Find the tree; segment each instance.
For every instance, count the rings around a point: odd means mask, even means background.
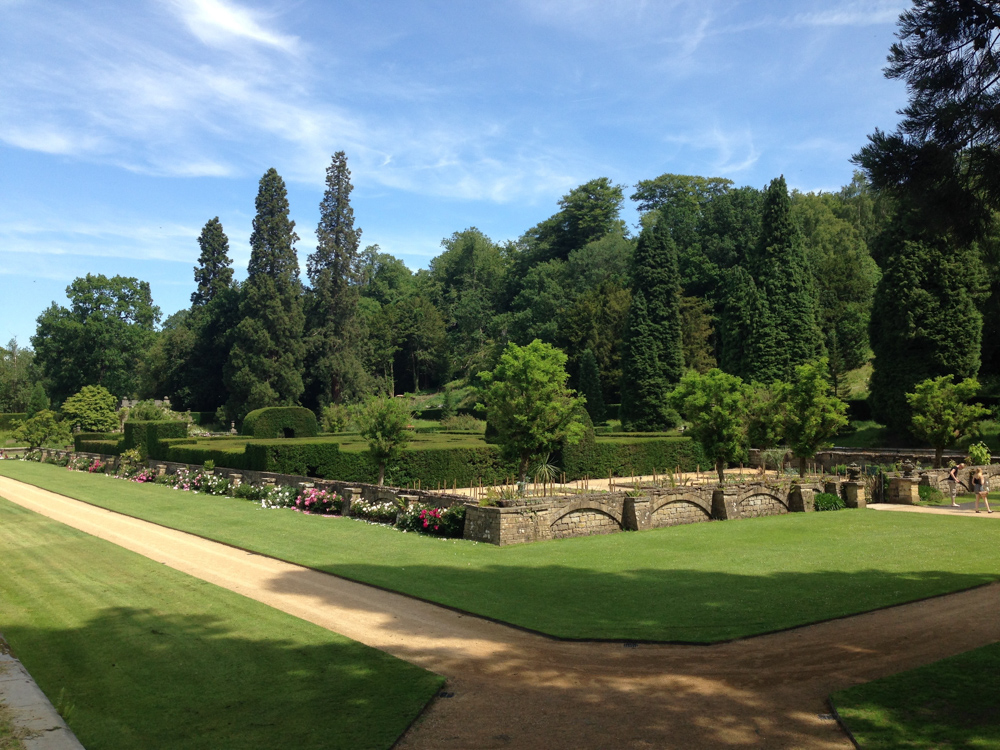
[[[53,304],[38,317],[36,333],[31,339],[38,363],[49,385],[50,396],[57,403],[88,385],[101,385],[119,398],[134,395],[139,385],[139,362],[155,338],[154,327],[160,318],[160,310],[152,302],[149,284],[132,277],[89,275],[73,280],[66,290],[70,305],[69,309]]]
[[[0,412],[23,412],[28,411],[33,388],[41,385],[37,381],[40,377],[33,352],[20,346],[15,337],[10,340],[5,348],[0,347]],[[41,408],[47,408],[47,403]]]
[[[780,408],[779,422],[783,438],[799,461],[800,476],[805,476],[806,460],[811,457],[847,424],[846,403],[832,394],[827,375],[827,362],[825,358],[795,366],[792,382],[776,383],[774,397]]]
[[[693,369],[700,373],[704,373],[716,367],[717,363],[713,353],[712,342],[714,332],[710,305],[704,300],[693,297],[682,297],[680,301],[680,312],[682,324],[682,340],[684,364],[686,369]]]
[[[821,350],[821,337],[816,318],[815,302],[816,294],[798,230],[791,218],[791,207],[784,176],[772,180],[765,194],[761,234],[756,251],[750,260],[750,269],[759,290],[763,311],[756,335],[756,343],[761,348],[755,357],[756,379],[764,382],[789,379],[793,367],[817,356]]]
[[[691,426],[687,433],[700,443],[706,454],[714,463],[721,484],[724,480],[724,473],[727,463],[739,460],[745,456],[747,444],[747,423],[750,388],[739,378],[714,368],[703,374],[691,371],[686,373],[669,397],[671,404]]]
[[[586,400],[585,407],[593,423],[600,424],[604,422],[606,418],[600,375],[596,358],[590,349],[586,349],[581,357],[578,378],[579,393]]]
[[[71,439],[67,425],[58,421],[56,413],[47,409],[43,409],[31,417],[17,423],[12,435],[15,441],[22,442],[32,449],[38,448],[50,443],[57,443],[64,447]]]
[[[575,416],[576,409],[583,404],[583,399],[576,397],[575,392],[567,387],[566,355],[551,345],[536,340],[524,347],[508,344],[494,370],[478,373],[484,385],[482,394],[488,423],[496,432],[497,440],[505,456],[518,460],[518,472],[521,482],[525,481],[530,461],[553,451],[562,443],[575,444],[583,436],[583,428]]]
[[[64,416],[70,425],[78,426],[83,432],[111,432],[118,428],[119,424],[115,409],[117,401],[114,395],[106,389],[100,386],[84,386],[79,392],[66,399],[62,405],[61,410]]]
[[[722,310],[718,329],[720,354],[719,363],[722,370],[748,381],[760,379],[758,372],[763,359],[760,355],[759,332],[763,318],[766,314],[756,284],[748,271],[743,266],[735,266],[725,273],[722,288]]]
[[[200,249],[199,265],[195,267],[194,272],[197,289],[191,296],[193,306],[203,306],[208,304],[221,292],[232,287],[233,281],[233,271],[229,251],[228,239],[217,216],[205,223],[198,241]]]
[[[50,401],[41,382],[36,382],[32,390],[26,409],[26,416],[29,418],[41,411],[49,409]]]
[[[572,250],[580,248],[612,232],[624,235],[627,229],[620,218],[620,211],[624,199],[622,186],[613,184],[608,178],[602,177],[588,182],[574,189],[559,200],[560,211],[527,232],[525,238],[532,249],[527,259],[532,264],[553,259],[566,259]]]
[[[409,433],[405,430],[412,417],[411,409],[405,400],[382,394],[372,396],[356,411],[355,418],[360,434],[367,442],[372,457],[379,466],[378,486],[383,486],[387,462],[398,458],[408,445]]]
[[[233,342],[224,378],[230,394],[228,413],[239,420],[251,411],[268,406],[296,405],[303,391],[302,372],[304,353],[303,335],[304,319],[299,268],[294,245],[298,238],[294,231],[294,222],[290,220],[286,188],[279,174],[272,167],[260,180],[253,226],[248,276],[241,289],[240,320],[233,333]]]
[[[316,251],[307,258],[307,271],[311,286],[306,319],[307,381],[309,400],[320,408],[358,394],[364,389],[365,375],[359,354],[360,332],[358,317],[359,288],[357,282],[361,229],[354,226],[354,216],[350,201],[352,186],[345,152],[339,151],[334,156],[326,171],[326,188],[320,208]]]
[[[940,222],[940,227],[957,234],[963,242],[976,238],[990,221],[989,211],[1000,206],[1000,57],[996,51],[1000,36],[1000,18],[995,3],[988,0],[914,0],[914,7],[900,15],[896,43],[891,46],[885,76],[906,81],[910,101],[894,133],[888,134],[876,129],[869,142],[853,159],[865,169],[876,189],[907,195]]]
[[[943,450],[958,439],[966,436],[975,437],[978,433],[978,423],[990,412],[980,404],[967,403],[979,392],[979,381],[971,377],[955,383],[951,374],[925,380],[917,384],[912,392],[906,394],[907,401],[912,410],[912,430],[914,435],[930,444],[935,450],[935,467],[941,467]]]
[[[676,248],[665,224],[659,221],[643,229],[636,247],[633,265],[633,297],[628,316],[623,352],[623,381],[629,385],[622,390],[621,419],[630,429],[655,430],[673,426],[667,405],[667,396],[682,375],[684,367],[680,307],[680,290]]]
[[[952,235],[942,235],[922,227],[922,216],[913,216],[915,208],[900,212],[876,243],[874,255],[883,270],[873,304],[870,327],[871,345],[874,353],[873,372],[870,379],[870,398],[874,418],[898,432],[907,432],[911,423],[911,411],[906,398],[916,384],[930,378],[951,374],[963,379],[976,376],[979,370],[982,318],[977,306],[984,292],[983,272],[975,248],[960,242]]]

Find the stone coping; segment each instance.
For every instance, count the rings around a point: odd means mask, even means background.
[[[21,663],[11,654],[0,652],[0,701],[11,713],[14,726],[31,733],[21,741],[27,750],[85,750],[82,745]]]

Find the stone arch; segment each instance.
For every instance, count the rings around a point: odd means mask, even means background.
[[[664,502],[658,504],[650,515],[650,525],[654,528],[687,524],[707,521],[711,520],[711,504],[707,506],[700,498],[696,499],[684,496],[678,497],[666,498]]]
[[[561,538],[619,532],[622,527],[622,502],[605,502],[589,499],[574,502],[560,508],[554,514],[550,522],[550,526],[552,538]]]
[[[753,517],[789,513],[789,499],[770,487],[754,486],[739,494],[736,505],[741,517]]]

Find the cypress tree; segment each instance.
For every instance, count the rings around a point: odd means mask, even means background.
[[[719,327],[720,368],[727,373],[738,377],[747,382],[759,379],[755,367],[760,351],[756,343],[762,311],[760,297],[754,280],[748,271],[741,266],[735,266],[726,272],[723,282],[723,304]]]
[[[205,306],[223,290],[231,288],[233,281],[233,271],[229,251],[228,239],[217,216],[206,223],[198,240],[201,252],[198,265],[194,270],[197,289],[191,296],[193,306]]]
[[[603,423],[606,418],[606,412],[597,360],[592,350],[588,348],[581,354],[578,379],[578,390],[586,399],[585,408],[593,423],[598,424]]]
[[[299,268],[294,246],[298,238],[294,231],[294,222],[290,220],[286,188],[279,174],[272,167],[260,180],[251,240],[251,252],[247,278],[242,286],[239,313],[241,320],[235,329],[226,374],[226,382],[230,395],[227,411],[231,418],[242,419],[249,411],[267,406],[296,404],[303,390],[301,369],[304,355],[303,333],[304,319]]]
[[[986,288],[977,249],[950,235],[922,229],[915,223],[915,216],[900,215],[878,238],[875,252],[884,272],[875,293],[870,325],[871,346],[875,355],[870,383],[870,399],[874,418],[897,432],[909,431],[912,412],[905,395],[914,391],[915,385],[927,379],[952,374],[959,380],[976,376],[979,370],[983,319],[977,306]]]
[[[761,297],[762,308],[755,342],[756,352],[753,365],[755,379],[765,382],[790,379],[795,367],[822,354],[822,339],[816,315],[816,293],[799,232],[791,218],[791,205],[785,181],[782,175],[771,182],[764,196],[762,230],[756,251],[751,258],[751,270]]]
[[[633,260],[633,298],[628,317],[623,349],[623,382],[621,412],[622,423],[633,429],[654,430],[674,426],[677,417],[667,404],[667,396],[682,375],[684,366],[680,308],[680,286],[677,251],[665,222],[659,220],[654,226],[645,228],[639,236]]]
[[[339,403],[344,395],[360,392],[364,377],[364,372],[358,352],[360,338],[357,313],[360,296],[357,280],[358,251],[362,231],[354,226],[354,216],[350,201],[352,186],[345,152],[339,150],[326,170],[326,189],[320,208],[316,251],[307,258],[307,271],[311,285],[308,301],[306,343],[308,401],[321,408],[331,403]]]

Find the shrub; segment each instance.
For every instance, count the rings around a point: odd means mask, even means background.
[[[302,491],[295,499],[295,507],[302,512],[327,515],[340,514],[343,500],[333,492],[314,488],[309,488]]]
[[[347,429],[350,422],[350,412],[349,408],[342,404],[330,404],[322,410],[321,418],[323,431],[331,433],[340,433]]]
[[[814,495],[814,507],[816,511],[830,511],[843,509],[847,506],[840,497],[834,494],[822,492]]]
[[[918,485],[918,491],[919,497],[921,501],[932,503],[940,503],[945,497],[939,488],[928,485]]]
[[[127,412],[129,421],[163,421],[169,418],[167,412],[163,407],[158,405],[152,400],[143,400],[128,408]]]
[[[284,437],[313,437],[317,435],[319,430],[315,414],[309,409],[302,407],[268,407],[250,412],[243,421],[242,434],[261,439],[268,439]]]
[[[440,419],[440,427],[447,430],[455,430],[475,432],[483,432],[485,429],[485,423],[471,415],[467,414],[461,414]]]
[[[0,413],[0,430],[6,430],[13,429],[16,425],[16,423],[27,418],[27,413]]]
[[[118,418],[115,411],[116,399],[108,390],[100,386],[84,386],[79,392],[66,399],[61,408],[70,425],[79,425],[81,430],[95,432],[109,432],[117,429],[119,425]]]
[[[67,424],[58,421],[55,413],[46,409],[40,411],[33,416],[19,423],[13,431],[13,436],[16,441],[21,442],[32,448],[37,448],[52,442],[58,442],[63,445],[69,442],[70,438]]]
[[[991,452],[988,446],[981,441],[968,447],[968,453],[969,459],[971,464],[980,466],[987,465],[991,462]]]
[[[429,505],[414,503],[398,513],[395,523],[396,527],[403,531],[412,531],[450,538],[462,538],[464,531],[464,525],[466,510],[465,505],[456,505],[446,508],[439,508]]]
[[[350,510],[351,515],[373,523],[384,523],[391,524],[395,522],[399,509],[397,505],[391,502],[373,503],[369,503],[363,500],[355,500],[351,502]]]

